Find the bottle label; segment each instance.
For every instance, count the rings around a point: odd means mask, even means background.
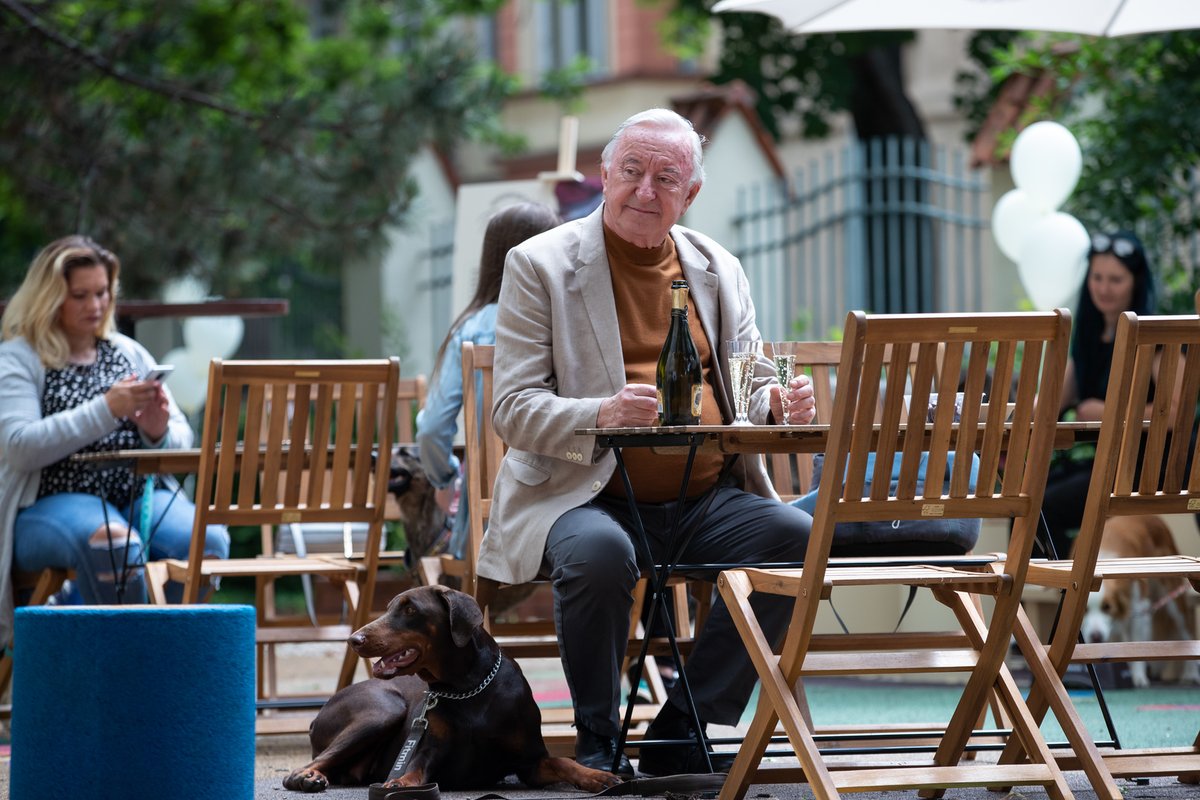
[[[664,400],[662,387],[658,386],[656,394],[657,398],[657,411],[660,424],[663,419],[664,411]]]
[[[696,420],[698,424],[701,419],[702,395],[703,397],[702,385],[698,383],[693,386],[693,390],[691,402],[691,414]],[[661,401],[660,403],[660,411],[661,409]]]

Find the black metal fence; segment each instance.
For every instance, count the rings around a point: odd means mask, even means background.
[[[872,312],[975,311],[984,308],[982,273],[989,257],[990,188],[987,174],[968,171],[965,147],[935,146],[909,139],[880,139],[867,142],[854,141],[797,171],[787,180],[740,190],[734,248],[748,274],[764,339],[827,339],[839,333],[848,309],[862,309]]]

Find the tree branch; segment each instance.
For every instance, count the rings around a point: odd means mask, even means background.
[[[230,105],[212,96],[171,83],[133,74],[119,65],[113,63],[97,52],[56,30],[39,15],[23,3],[16,0],[0,0],[0,8],[19,18],[37,35],[111,78],[156,94],[208,108],[245,121],[259,123],[268,121],[270,117]]]

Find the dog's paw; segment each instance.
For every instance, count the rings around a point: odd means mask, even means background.
[[[1200,664],[1194,661],[1188,661],[1183,664],[1179,674],[1178,683],[1182,685],[1195,685],[1200,684]]]
[[[308,768],[302,768],[294,771],[283,780],[284,787],[290,790],[310,793],[323,792],[328,788],[328,780],[319,770]]]
[[[1148,672],[1144,664],[1139,663],[1131,664],[1130,673],[1131,683],[1136,688],[1145,688],[1150,686],[1150,681],[1148,676]],[[1138,668],[1139,664],[1141,668]]]
[[[595,793],[623,782],[621,778],[610,772],[580,767],[582,772],[573,783],[579,789]]]

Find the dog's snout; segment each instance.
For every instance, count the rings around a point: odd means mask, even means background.
[[[401,494],[408,490],[412,482],[413,475],[411,471],[404,467],[396,466],[392,466],[390,473],[390,479],[388,485],[389,492],[396,494]]]
[[[351,647],[357,651],[363,647],[366,643],[366,637],[360,630],[350,635],[348,641]]]

